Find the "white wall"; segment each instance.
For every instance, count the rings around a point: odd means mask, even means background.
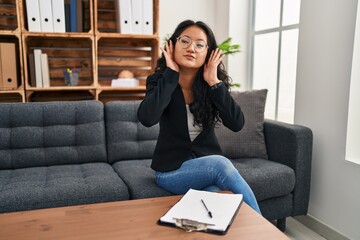
[[[312,129],[314,136],[312,172],[309,214],[334,229],[353,239],[360,239],[360,165],[355,164],[345,161],[345,151],[347,116],[351,71],[357,0],[302,0],[301,9],[299,40],[299,47],[295,111],[295,123],[307,126]]]
[[[240,44],[240,48],[241,52],[234,55],[228,56],[227,68],[229,74],[232,78],[235,83],[240,83],[242,90],[246,90],[250,88],[250,82],[249,75],[250,71],[249,66],[250,51],[249,22],[250,4],[250,0],[229,0],[229,16],[228,21],[229,27],[228,36],[232,37],[233,43]]]
[[[159,19],[159,32],[161,43],[162,43],[164,38],[167,34],[171,35],[174,31],[178,24],[184,20],[190,19],[196,21],[202,21],[209,25],[215,33],[216,17],[214,17],[216,11],[215,7],[216,0],[175,0],[160,0],[160,5],[159,12],[160,10]]]
[[[248,71],[247,62],[248,54],[247,50],[248,38],[247,32],[248,28],[247,16],[248,12],[249,0],[244,1],[232,0],[183,0],[179,1],[169,0],[160,0],[159,32],[161,43],[166,35],[172,34],[178,24],[182,21],[187,19],[203,21],[211,27],[216,37],[218,43],[222,42],[230,36],[233,38],[233,43],[240,44],[242,52],[232,56],[228,56],[224,61],[227,70],[234,83],[240,83],[243,90],[248,86],[247,71]]]
[[[355,163],[360,164],[360,150],[359,146],[360,140],[360,110],[359,106],[360,100],[360,46],[360,2],[359,0],[357,10],[356,25],[354,41],[354,45],[352,65],[351,80],[350,86],[348,118],[347,130],[346,149],[346,159]]]

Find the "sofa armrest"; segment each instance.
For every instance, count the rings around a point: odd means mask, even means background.
[[[264,131],[265,139],[269,160],[281,163],[288,166],[294,170],[296,179],[295,186],[293,193],[293,199],[294,203],[292,216],[300,215],[304,215],[307,213],[309,200],[310,190],[311,166],[313,137],[311,129],[303,126],[266,119],[264,123]]]

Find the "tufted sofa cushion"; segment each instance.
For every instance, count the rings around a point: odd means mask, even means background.
[[[171,193],[159,187],[156,183],[154,174],[154,170],[150,167],[151,163],[151,159],[144,159],[140,160],[119,161],[113,164],[113,167],[118,174],[128,187],[131,200],[132,199],[141,199],[145,198],[167,196],[172,195]]]
[[[7,212],[54,207],[92,203],[113,201],[129,199],[129,194],[126,186],[114,171],[111,166],[106,163],[90,163],[86,164],[67,165],[44,167],[38,167],[10,170],[0,170],[0,213]]]
[[[106,162],[106,154],[103,103],[95,101],[84,101],[80,102],[58,102],[36,103],[26,103],[20,104],[16,103],[0,104],[0,169],[11,169],[68,164],[74,164],[94,162]]]
[[[159,128],[158,124],[150,128],[145,127],[138,121],[137,114],[137,110],[140,103],[139,101],[115,101],[113,102],[109,102],[105,104],[105,117],[106,131],[108,155],[108,159],[109,163],[113,163],[117,161],[128,160],[149,159],[153,154],[158,136]]]
[[[295,187],[295,173],[293,169],[285,165],[276,162],[270,161],[264,159],[252,158],[242,158],[238,159],[233,159],[231,160],[235,167],[250,186],[259,202],[265,200],[278,197],[285,196],[292,193]]]

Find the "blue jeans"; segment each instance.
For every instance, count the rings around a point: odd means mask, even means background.
[[[155,174],[157,184],[162,188],[174,194],[185,194],[190,188],[198,190],[212,191],[229,190],[237,194],[243,194],[243,200],[256,211],[261,214],[258,204],[252,190],[233,165],[230,160],[223,156],[217,155],[212,155],[196,158],[190,157],[190,159],[184,162],[181,167],[175,170],[167,172],[162,172],[156,171]]]

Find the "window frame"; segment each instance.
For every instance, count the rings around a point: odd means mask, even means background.
[[[278,46],[277,63],[276,85],[275,102],[275,114],[274,112],[275,119],[273,120],[278,120],[279,99],[280,77],[281,64],[281,60],[282,48],[281,50],[283,32],[289,30],[299,29],[300,23],[283,26],[283,22],[284,0],[279,0],[281,1],[280,6],[280,10],[279,27],[271,28],[263,30],[255,31],[255,21],[256,11],[255,13],[256,5],[256,0],[252,0],[250,6],[250,14],[251,12],[250,21],[250,25],[249,34],[250,38],[249,42],[250,48],[250,58],[249,81],[249,85],[251,89],[253,89],[254,81],[253,82],[254,72],[254,56],[255,46],[254,48],[255,37],[259,35],[271,33],[278,32],[279,36]]]

